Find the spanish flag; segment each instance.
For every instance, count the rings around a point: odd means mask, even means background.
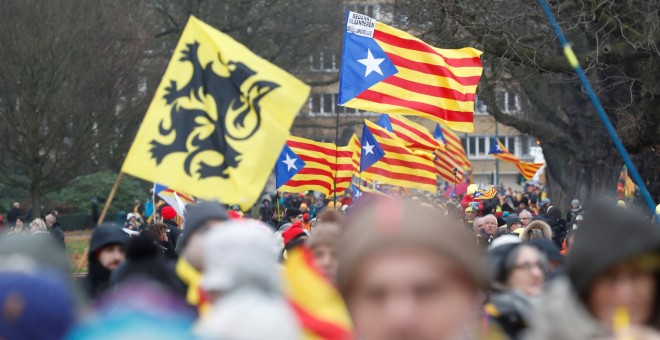
[[[170,62],[122,167],[123,172],[151,182],[156,182],[178,191],[183,191],[203,199],[220,201],[229,204],[239,204],[245,210],[257,200],[285,143],[295,116],[309,95],[309,87],[283,70],[261,58],[227,35],[191,16],[181,36]]]
[[[352,339],[352,326],[349,315],[343,300],[335,286],[331,284],[327,278],[315,268],[311,252],[307,248],[299,247],[289,253],[284,270],[285,293],[298,317],[304,332],[304,339],[326,339],[347,340]]]
[[[380,113],[394,113],[420,116],[444,124],[457,131],[472,132],[474,105],[477,87],[482,73],[481,51],[468,47],[460,49],[442,49],[431,46],[407,33],[393,28],[367,16],[348,11],[344,35],[344,41],[340,74],[339,104],[343,106]]]

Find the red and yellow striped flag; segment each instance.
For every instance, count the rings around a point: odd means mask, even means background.
[[[305,166],[301,169],[288,181],[277,190],[285,192],[302,192],[310,190],[314,190],[329,196],[334,194],[334,178],[337,177],[337,194],[340,195],[349,187],[353,173],[352,157],[353,153],[353,147],[341,147],[337,148],[335,144],[318,142],[298,137],[290,136],[287,141],[287,144],[291,149],[301,160],[305,162]]]
[[[445,147],[444,143],[434,138],[432,134],[423,126],[400,115],[392,114],[388,115],[383,115],[389,118],[389,121],[392,128],[392,132],[400,139],[406,143],[410,149],[424,151],[432,153],[439,149],[444,149]]]
[[[432,154],[424,152],[416,152],[409,149],[393,134],[373,123],[365,119],[365,123],[385,153],[384,157],[359,175],[362,178],[378,181],[380,183],[392,185],[406,188],[423,190],[433,192],[437,191],[435,170]],[[355,149],[353,165],[357,165],[356,171],[359,172],[359,161],[361,153],[361,144],[357,138],[353,138],[352,142]]]
[[[463,168],[463,170],[467,170],[471,169],[471,164],[465,151],[461,141],[458,135],[448,128],[437,123],[435,132],[434,137],[444,143],[446,146],[444,154],[450,155],[452,159],[456,162],[459,167]]]
[[[405,32],[391,27],[372,18],[353,12],[348,12],[345,30],[340,79],[339,101],[341,105],[362,110],[384,113],[394,113],[419,116],[445,124],[456,131],[473,132],[473,116],[476,91],[483,69],[480,57],[482,52],[474,48],[448,49],[436,48]]]
[[[519,161],[516,165],[516,166],[526,180],[531,180],[538,171],[544,164],[543,163],[539,163],[525,162]]]
[[[304,332],[304,339],[328,339],[347,340],[352,339],[352,324],[344,302],[338,291],[329,281],[326,277],[315,268],[312,255],[308,248],[298,247],[289,253],[284,268],[285,292],[287,297],[298,317]]]
[[[465,171],[462,166],[458,165],[458,163],[455,159],[452,153],[451,153],[446,150],[437,150],[434,155],[434,166],[435,166],[437,175],[444,180],[448,182],[456,184],[460,183],[463,179]],[[456,170],[454,173],[454,169]]]

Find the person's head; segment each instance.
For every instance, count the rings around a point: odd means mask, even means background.
[[[204,237],[209,230],[221,226],[228,218],[226,209],[216,202],[202,202],[188,208],[181,238],[176,246],[181,248],[180,255],[194,267],[198,270],[203,270]]]
[[[24,226],[24,222],[22,217],[17,217],[16,221],[15,222],[15,229],[18,230],[22,230]]]
[[[305,213],[308,211],[308,205],[305,203],[301,203],[299,210],[304,214]]]
[[[588,208],[590,212],[572,243],[568,258],[568,271],[572,284],[581,300],[593,316],[602,323],[611,326],[617,310],[624,309],[629,313],[631,326],[648,325],[657,328],[660,311],[660,279],[660,229],[637,214],[624,209],[617,209],[609,205]]]
[[[90,241],[88,259],[91,267],[95,263],[99,264],[108,271],[112,271],[125,260],[125,247],[130,239],[128,235],[118,226],[110,224],[105,224],[96,227],[93,232]]]
[[[308,237],[308,236],[305,232],[301,227],[301,222],[296,222],[283,232],[282,231],[282,236],[284,244],[285,249],[288,251],[300,245],[304,244]]]
[[[512,243],[489,249],[488,259],[491,270],[491,283],[494,289],[499,290],[516,290],[528,296],[538,296],[542,294],[545,281],[545,273],[548,268],[547,261],[545,257],[537,248],[532,245],[520,243]]]
[[[581,215],[577,215],[575,219],[575,223],[576,227],[578,227],[579,228],[582,223],[584,219],[583,215],[579,214]]]
[[[458,338],[463,335],[479,307],[479,289],[485,285],[478,249],[471,235],[433,209],[418,206],[414,203],[375,197],[371,200],[363,199],[347,217],[339,248],[339,266],[337,283],[354,321],[359,338],[370,339],[435,339]]]
[[[552,230],[550,226],[546,223],[540,220],[535,220],[530,223],[524,227],[521,237],[524,241],[535,239],[546,238],[544,239],[552,240]]]
[[[169,206],[166,206],[161,209],[161,215],[163,220],[173,220],[175,219],[177,215],[176,211],[173,207]]]
[[[580,203],[578,199],[573,199],[571,203],[571,209],[578,209],[580,207]]]
[[[14,202],[12,206],[15,208],[18,208],[16,209],[20,208],[20,206],[19,202]]]
[[[135,204],[133,205],[140,205],[140,203],[141,203],[139,199],[135,199],[133,203]]]
[[[522,227],[521,219],[520,219],[518,215],[514,213],[509,215],[506,220],[507,227],[510,233],[517,229]]]
[[[560,209],[556,206],[553,205],[548,207],[546,214],[556,220],[560,220],[564,217],[563,216]]]
[[[303,216],[300,210],[295,208],[290,208],[286,210],[285,219],[289,222],[291,223],[302,222],[302,218]]]
[[[48,232],[47,227],[45,223],[42,219],[38,218],[36,219],[35,219],[31,222],[29,227],[29,231],[31,234],[46,233]]]
[[[48,227],[52,227],[52,225],[56,222],[56,218],[54,214],[48,214],[45,218],[45,222],[47,226]]]
[[[310,249],[314,257],[314,262],[317,268],[323,272],[330,281],[335,281],[337,273],[338,263],[337,246],[341,235],[339,225],[335,223],[319,223],[311,233],[309,240],[307,241],[307,245]]]
[[[494,215],[490,214],[483,217],[484,222],[483,227],[483,231],[488,235],[493,235],[497,233],[498,227],[497,219]]]
[[[473,225],[474,232],[477,234],[479,234],[483,228],[484,222],[484,221],[483,217],[479,217],[474,220]]]
[[[161,241],[168,241],[167,234],[167,227],[168,226],[163,223],[157,223],[150,225],[148,229],[150,235],[153,239]]]
[[[131,213],[128,213],[126,218],[127,222],[131,223],[135,223],[136,221],[136,219],[135,214]]]
[[[471,205],[468,205],[465,210],[465,220],[469,222],[470,222],[474,221],[477,215],[477,212],[473,209]]]
[[[531,213],[527,210],[522,210],[519,214],[520,221],[521,223],[521,227],[525,227],[526,226],[531,222],[532,218],[532,217]]]

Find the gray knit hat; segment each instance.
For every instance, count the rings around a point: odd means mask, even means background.
[[[224,221],[228,219],[228,216],[225,208],[218,203],[214,202],[203,202],[187,208],[186,218],[183,227],[183,233],[177,245],[177,249],[183,249],[186,245],[192,234],[200,230],[204,223],[210,220],[217,220]]]

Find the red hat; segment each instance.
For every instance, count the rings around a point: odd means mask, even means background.
[[[167,207],[163,207],[161,211],[161,215],[163,218],[163,220],[167,220],[174,219],[177,215],[176,211],[170,206],[165,206]]]
[[[305,234],[304,230],[301,228],[299,223],[295,223],[290,227],[282,233],[282,235],[284,242],[285,246],[291,241],[296,238],[302,234]]]
[[[230,210],[228,213],[228,217],[231,219],[238,219],[242,218],[242,214],[236,211]]]
[[[305,221],[309,221],[310,219],[309,213],[304,213],[303,216],[303,220]]]

